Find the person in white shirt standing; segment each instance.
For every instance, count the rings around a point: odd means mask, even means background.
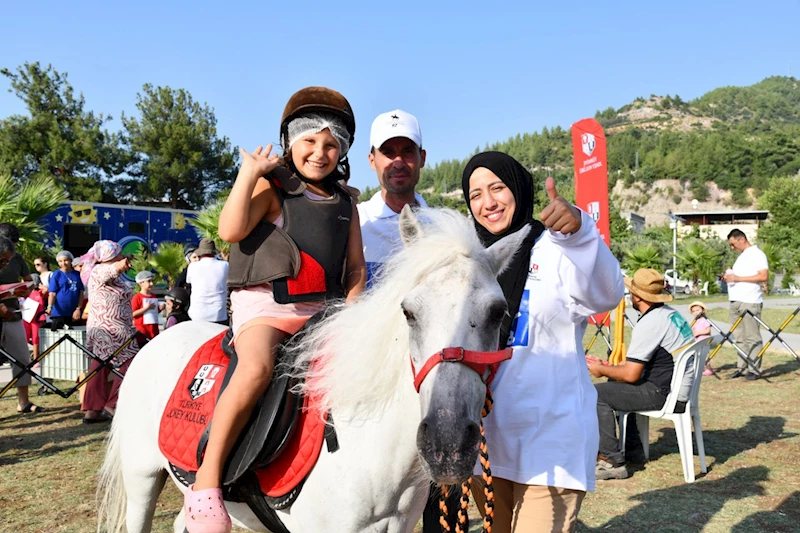
[[[514,158],[499,152],[484,152],[473,157],[467,164],[462,177],[462,187],[480,239],[487,247],[509,234],[531,225],[530,231],[508,268],[498,278],[509,308],[500,330],[500,345],[513,347],[513,358],[502,363],[491,386],[495,406],[484,421],[494,487],[494,533],[574,532],[585,492],[594,490],[599,438],[596,391],[587,370],[582,343],[589,316],[614,308],[623,297],[624,286],[619,264],[604,243],[591,217],[558,195],[553,178],[547,178],[545,186],[550,202],[539,213],[540,222],[534,219],[532,175]],[[478,464],[472,483],[472,492],[482,513],[485,498]]]
[[[216,322],[224,325],[228,325],[227,298],[227,288],[228,262],[216,259],[217,251],[213,240],[209,238],[202,238],[195,253],[199,256],[199,260],[188,264],[186,282],[192,286],[191,296],[193,305],[189,308],[189,315],[192,320],[198,321]]]
[[[422,146],[422,136],[417,117],[399,109],[381,114],[373,122],[370,134],[371,149],[368,158],[372,169],[376,171],[381,191],[357,206],[361,224],[363,249],[368,271],[368,285],[372,284],[375,275],[379,268],[401,245],[398,227],[399,213],[405,205],[427,207],[422,197],[415,190],[427,155]]]
[[[422,135],[417,117],[398,109],[377,115],[371,127],[369,162],[371,167],[377,174],[380,191],[367,201],[358,205],[364,255],[367,266],[368,287],[373,284],[381,266],[402,246],[398,226],[399,213],[406,204],[415,207],[427,207],[425,201],[415,190],[420,178],[420,172],[425,163],[426,153],[422,146]],[[431,495],[423,514],[423,533],[436,533],[440,532],[438,495],[432,486]],[[453,523],[458,510],[458,491],[452,491],[447,504],[451,524]]]
[[[760,326],[753,316],[761,318],[763,303],[761,283],[767,282],[769,274],[769,265],[766,255],[756,245],[750,244],[745,233],[738,229],[734,229],[728,235],[728,242],[731,248],[740,253],[732,268],[726,272],[722,279],[728,284],[728,294],[730,302],[729,318],[732,324],[741,316],[743,320],[734,331],[734,337],[737,344],[748,356],[758,373],[753,372],[751,367],[741,357],[737,359],[737,369],[731,377],[735,378],[743,376],[748,381],[756,380],[760,376],[761,358],[752,360],[760,351],[762,344]]]

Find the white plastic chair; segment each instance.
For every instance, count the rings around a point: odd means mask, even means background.
[[[789,294],[792,296],[796,296],[800,295],[800,288],[799,290],[795,283],[790,282],[789,285]]]
[[[707,281],[705,281],[702,287],[699,291],[699,294],[703,294],[707,296],[708,296],[709,292],[708,293],[709,287],[709,282]]]
[[[686,348],[677,356],[669,394],[661,410],[657,411],[634,411],[645,457],[649,460],[649,417],[669,419],[674,423],[682,464],[685,481],[690,484],[695,481],[692,440],[692,425],[694,425],[695,437],[700,464],[701,472],[706,473],[707,469],[699,409],[699,390],[711,339],[707,338],[696,342]],[[689,364],[691,365],[693,380],[685,410],[682,414],[674,412],[682,382]],[[618,412],[620,432],[620,450],[625,450],[626,425],[629,412]]]

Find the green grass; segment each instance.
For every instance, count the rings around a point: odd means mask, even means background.
[[[770,531],[798,531],[800,522],[800,482],[795,464],[800,445],[800,406],[796,401],[800,364],[788,354],[769,351],[764,356],[765,380],[750,382],[728,379],[735,368],[736,355],[732,348],[722,348],[712,362],[718,376],[704,377],[700,393],[701,414],[709,473],[701,475],[697,456],[694,461],[697,480],[694,484],[684,484],[674,428],[670,422],[652,419],[650,426],[651,461],[628,480],[598,481],[597,490],[588,496],[581,511],[579,531],[645,531],[684,532],[688,531],[752,533]],[[600,355],[605,355],[604,350],[591,350]]]
[[[696,295],[677,293],[675,296],[675,303],[684,305],[688,304],[692,301],[698,300],[705,303],[715,303],[728,302],[729,300],[727,294],[713,294],[709,296],[700,295]],[[763,296],[764,300],[772,300],[777,301],[794,299],[798,298],[796,297],[785,295],[772,294]]]
[[[800,530],[800,478],[796,464],[800,453],[800,404],[798,400],[800,364],[786,353],[768,352],[763,363],[767,379],[750,382],[726,379],[735,367],[735,353],[724,347],[713,361],[720,377],[705,377],[700,391],[702,420],[709,472],[700,475],[698,458],[694,458],[698,480],[693,484],[684,483],[673,424],[655,419],[650,424],[651,461],[628,480],[600,481],[595,492],[587,496],[580,514],[579,532],[650,532],[787,532]],[[65,399],[52,395],[33,398],[50,411],[37,415],[16,415],[16,402],[9,398],[0,399],[0,531],[19,533],[87,533],[96,531],[94,500],[95,474],[103,458],[106,425],[82,425],[77,398]],[[180,494],[170,481],[158,501],[154,531],[160,533],[172,532],[171,525],[183,501]],[[474,519],[471,531],[481,530]]]

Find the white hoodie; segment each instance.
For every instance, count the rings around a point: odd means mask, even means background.
[[[578,490],[594,490],[594,474],[599,442],[599,433],[596,411],[597,395],[589,375],[584,356],[583,338],[590,315],[614,309],[623,298],[624,286],[619,264],[602,240],[591,217],[582,211],[582,228],[570,236],[550,231],[543,232],[532,249],[529,273],[517,320],[509,341],[514,351],[512,359],[503,363],[491,386],[494,402],[493,411],[484,421],[492,472],[495,476],[522,484],[550,486]],[[474,473],[480,473],[479,462]]]

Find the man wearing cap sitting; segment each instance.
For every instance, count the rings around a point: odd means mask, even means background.
[[[626,466],[626,459],[631,462],[641,462],[643,455],[634,416],[628,417],[626,436],[626,450],[620,450],[616,431],[617,411],[661,410],[669,393],[674,369],[673,355],[694,341],[690,325],[678,312],[664,303],[672,301],[673,297],[664,290],[664,277],[655,269],[638,269],[632,278],[625,278],[625,284],[630,291],[632,305],[642,315],[633,330],[625,362],[619,365],[606,365],[596,360],[589,363],[589,372],[595,377],[608,377],[609,381],[595,385],[598,394],[597,407],[600,437],[596,474],[597,479],[623,479],[631,476]],[[688,399],[688,389],[685,385],[680,388],[685,397],[678,399],[684,402]]]
[[[371,148],[368,157],[371,168],[376,171],[381,190],[369,200],[358,205],[364,253],[368,271],[368,284],[372,283],[378,268],[401,246],[398,225],[399,213],[405,205],[426,207],[424,200],[415,191],[427,153],[422,148],[422,138],[418,120],[412,115],[399,109],[378,115],[372,125],[370,135]]]

